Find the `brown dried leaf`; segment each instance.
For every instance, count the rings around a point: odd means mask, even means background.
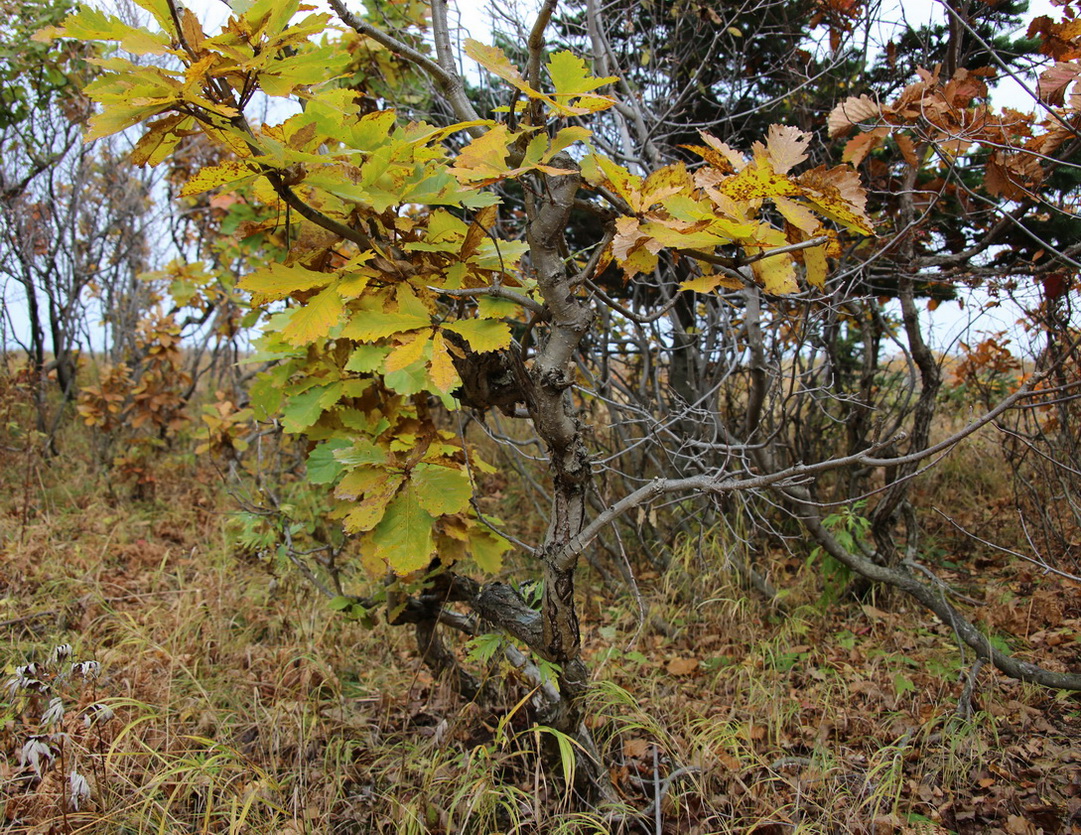
[[[828,118],[828,133],[831,138],[846,135],[857,125],[861,122],[872,121],[876,122],[880,119],[882,111],[880,105],[865,94],[858,97],[850,97],[836,106],[831,112]]]
[[[769,127],[766,143],[766,150],[774,171],[780,174],[785,174],[807,158],[807,148],[811,136],[798,128],[773,124]]]

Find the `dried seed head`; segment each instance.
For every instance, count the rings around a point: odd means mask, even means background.
[[[71,644],[65,643],[55,646],[49,656],[49,664],[53,666],[58,666],[62,664],[70,658],[73,650]]]
[[[85,711],[83,717],[84,727],[89,728],[95,723],[102,723],[107,722],[115,718],[115,713],[109,706],[103,703],[95,703],[88,706]]]
[[[46,736],[34,735],[29,737],[20,752],[19,762],[21,767],[30,766],[39,777],[42,775],[42,767],[48,767],[54,759],[55,754]]]
[[[78,811],[81,807],[82,803],[89,800],[91,796],[90,787],[87,780],[80,774],[76,771],[72,771],[69,778],[69,804],[73,810]]]
[[[87,660],[73,663],[72,668],[72,673],[81,675],[85,679],[97,678],[100,674],[100,663],[95,660]]]
[[[56,724],[62,720],[65,714],[65,710],[63,700],[59,697],[53,697],[50,701],[48,706],[42,717],[42,723],[46,725]]]

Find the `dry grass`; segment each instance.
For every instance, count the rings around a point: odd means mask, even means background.
[[[4,693],[0,796],[9,832],[243,833],[657,832],[677,833],[946,832],[1077,832],[1081,785],[1077,748],[1081,717],[1075,700],[1009,683],[984,670],[971,719],[954,714],[967,664],[946,628],[899,600],[819,606],[819,586],[798,558],[765,554],[777,585],[793,589],[784,615],[738,586],[717,557],[727,545],[715,540],[713,555],[683,548],[667,575],[640,577],[651,613],[671,627],[663,632],[635,623],[633,602],[611,600],[584,576],[584,638],[596,678],[591,719],[624,808],[583,812],[534,753],[553,739],[530,727],[526,692],[496,666],[490,675],[509,679],[496,705],[465,705],[417,665],[407,631],[381,626],[370,632],[335,615],[293,577],[237,554],[228,523],[232,502],[215,470],[180,456],[162,462],[152,501],[132,502],[93,465],[72,455],[51,466],[10,451],[0,464],[0,620],[8,637],[4,661],[9,678],[27,662],[44,662],[55,645],[72,644],[74,658],[100,661],[101,678],[56,681],[49,696]],[[1015,625],[1033,599],[1042,601],[1029,649],[1063,646],[1062,664],[1078,666],[1076,646],[1051,639],[1078,632],[1077,589],[1025,574],[986,554],[968,554],[969,564],[1000,570],[995,623]],[[19,754],[34,734],[56,739],[63,724],[65,753],[36,772]],[[959,479],[985,478],[992,494],[1000,487],[971,468],[941,472],[927,490],[957,490]],[[67,711],[60,723],[44,728],[41,716],[58,693]],[[102,702],[116,717],[83,728],[84,711]],[[71,803],[71,770],[87,779],[90,798]],[[1023,582],[1036,594],[1007,598]]]

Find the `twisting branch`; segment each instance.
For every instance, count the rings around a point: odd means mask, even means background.
[[[449,101],[458,119],[464,122],[480,121],[480,117],[465,93],[464,84],[456,69],[450,44],[449,27],[447,23],[446,0],[436,0],[432,4],[433,25],[438,61],[434,61],[416,49],[371,24],[349,11],[342,0],[327,0],[330,6],[344,23],[361,35],[368,37],[403,57],[434,78]],[[473,125],[466,129],[476,138],[486,132],[482,126]]]

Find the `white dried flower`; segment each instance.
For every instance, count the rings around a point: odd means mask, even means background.
[[[81,675],[84,679],[97,678],[100,674],[100,663],[95,660],[88,660],[84,661],[76,662],[72,665],[72,673]]]
[[[90,728],[94,723],[103,722],[107,722],[115,718],[115,713],[109,706],[103,703],[95,703],[88,706],[85,711],[83,717],[84,728]]]
[[[63,719],[65,712],[63,701],[61,697],[53,697],[50,701],[48,706],[42,717],[42,723],[46,725],[51,725],[59,722]]]
[[[82,775],[75,771],[72,771],[69,778],[70,793],[69,798],[69,805],[75,811],[79,810],[82,803],[90,799],[91,795],[90,787],[87,780]]]
[[[55,755],[46,736],[35,735],[29,737],[21,750],[19,761],[21,767],[30,766],[40,778],[42,772],[42,766],[48,766],[53,760]]]
[[[70,658],[73,652],[71,644],[65,643],[55,646],[49,656],[49,664],[53,666],[58,666],[62,664]]]

